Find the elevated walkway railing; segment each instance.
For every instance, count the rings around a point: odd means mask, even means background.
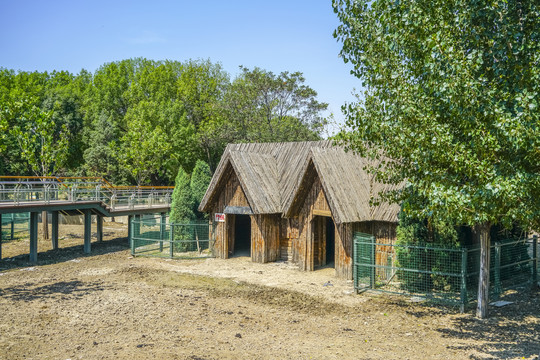
[[[114,186],[105,179],[97,177],[60,177],[52,176],[46,177],[24,176],[0,176],[0,205],[11,206],[39,202],[47,204],[62,202],[93,201],[99,201],[113,211],[118,208],[151,207],[161,205],[169,206],[171,202],[171,198],[174,187],[162,186]]]

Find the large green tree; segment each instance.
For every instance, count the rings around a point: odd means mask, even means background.
[[[203,159],[214,169],[227,143],[251,141],[286,141],[319,139],[326,120],[321,115],[327,105],[317,101],[315,91],[307,86],[301,73],[284,72],[278,75],[258,68],[251,70],[243,68],[241,74],[231,83],[229,74],[220,65],[209,60],[157,61],[141,58],[134,58],[102,64],[93,74],[82,69],[77,76],[65,71],[41,72],[28,72],[0,69],[0,107],[2,111],[0,126],[21,129],[25,126],[21,109],[11,106],[25,98],[26,106],[50,114],[57,130],[65,126],[70,135],[68,157],[61,169],[62,174],[74,175],[103,176],[115,184],[148,183],[155,185],[172,184],[179,168],[192,172],[198,160]],[[32,173],[13,132],[1,134],[0,172],[4,174],[28,175]]]
[[[249,69],[241,66],[241,74],[233,81],[224,98],[224,110],[229,126],[234,126],[231,136],[242,141],[255,141],[259,142],[313,140],[319,139],[326,124],[326,119],[321,115],[327,108],[327,104],[317,101],[317,92],[305,84],[305,78],[301,72],[284,72],[277,74],[259,68]]]
[[[171,149],[171,145],[166,135],[166,131],[158,124],[154,120],[160,116],[156,113],[160,109],[149,102],[142,101],[129,110],[126,116],[127,129],[122,138],[123,146],[118,150],[124,166],[129,172],[138,185],[142,185],[149,180],[152,174],[158,175],[163,164],[167,159]]]
[[[356,104],[346,106],[345,111],[351,132],[343,136],[346,144],[352,149],[373,156],[387,156],[382,168],[375,169],[381,181],[398,183],[406,179],[408,185],[403,191],[393,194],[394,200],[413,199],[403,211],[421,218],[432,216],[449,219],[454,223],[471,225],[482,247],[477,316],[486,318],[488,297],[490,229],[493,224],[510,225],[516,221],[528,228],[539,223],[540,167],[540,111],[540,4],[536,1],[484,1],[438,0],[402,1],[334,0],[333,5],[341,23],[334,34],[343,45],[340,57],[353,65],[352,73],[361,79],[365,90]]]

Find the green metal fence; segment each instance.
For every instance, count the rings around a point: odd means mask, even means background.
[[[132,255],[138,255],[158,257],[179,258],[204,258],[213,257],[213,250],[215,241],[214,230],[214,225],[206,221],[198,221],[185,224],[171,224],[168,220],[168,216],[162,215],[145,215],[131,219],[130,228],[130,242]]]
[[[353,253],[354,261],[354,285],[356,291],[372,290],[388,292],[424,298],[439,302],[464,306],[469,302],[475,300],[478,286],[480,255],[480,247],[446,247],[427,244],[415,245],[403,245],[387,243],[377,243],[374,236],[355,232]],[[506,290],[538,283],[538,242],[536,237],[527,239],[509,240],[494,243],[491,247],[490,288],[490,298],[495,300]]]
[[[28,234],[29,224],[29,220],[30,216],[29,213],[10,213],[6,214],[2,214],[1,217],[1,237],[2,240],[13,240],[19,238]]]

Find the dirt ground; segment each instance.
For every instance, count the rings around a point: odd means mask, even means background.
[[[540,292],[507,293],[505,299],[514,303],[500,308],[491,307],[489,320],[479,321],[473,317],[474,308],[463,314],[451,308],[429,306],[406,297],[391,297],[387,295],[353,294],[352,282],[336,279],[331,268],[310,272],[302,272],[285,263],[253,264],[246,256],[231,259],[173,260],[130,256],[126,238],[126,224],[104,223],[105,242],[92,244],[92,255],[83,255],[82,227],[77,225],[60,226],[60,250],[51,251],[49,242],[39,240],[38,264],[28,264],[28,239],[3,243],[3,258],[0,262],[0,359],[247,359],[537,359],[540,352]]]

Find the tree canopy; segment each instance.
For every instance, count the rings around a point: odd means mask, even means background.
[[[361,79],[365,90],[354,104],[348,104],[345,110],[351,132],[342,136],[342,140],[352,150],[387,159],[380,168],[374,169],[380,180],[393,183],[408,182],[405,190],[388,195],[395,201],[409,200],[404,211],[417,217],[436,217],[475,227],[484,247],[489,246],[489,229],[492,224],[503,224],[508,227],[517,222],[529,228],[539,224],[540,160],[540,5],[534,1],[482,1],[466,2],[458,0],[383,1],[364,1],[334,0],[333,5],[341,23],[333,35],[344,44],[340,56],[353,65],[352,73]]]
[[[323,114],[327,104],[317,102],[315,91],[306,85],[302,74],[284,72],[278,76],[261,69],[250,70],[242,68],[240,75],[234,79],[218,64],[207,60],[169,61],[155,61],[143,58],[134,58],[104,64],[93,73],[84,70],[75,75],[65,71],[41,72],[29,72],[0,69],[0,129],[20,129],[19,133],[0,131],[0,170],[1,174],[26,175],[34,173],[28,159],[21,153],[39,145],[27,126],[33,127],[39,113],[46,115],[54,127],[55,140],[61,132],[67,143],[66,158],[55,162],[55,172],[59,175],[106,176],[110,181],[121,184],[148,184],[159,185],[172,184],[180,168],[191,174],[198,160],[204,160],[213,169],[217,164],[224,148],[228,142],[257,141],[261,142],[318,139],[323,132],[325,121]],[[28,138],[29,147],[20,147],[22,138]],[[24,115],[31,110],[37,112],[33,118]],[[237,107],[233,101],[242,102]],[[249,91],[249,98],[242,98]],[[24,102],[24,109],[18,106]]]

